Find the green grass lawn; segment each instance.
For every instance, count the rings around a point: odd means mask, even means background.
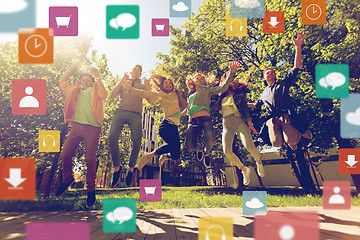
[[[239,189],[235,190],[223,187],[162,187],[162,202],[139,202],[139,188],[105,189],[97,189],[97,202],[94,209],[101,210],[103,199],[110,198],[135,198],[137,201],[137,209],[156,209],[179,208],[200,208],[223,207],[242,207],[242,192],[244,189]],[[82,189],[80,190],[71,190],[59,199],[55,198],[52,194],[50,199],[42,200],[42,193],[38,193],[36,200],[0,200],[0,211],[70,211],[85,210],[86,190]],[[322,206],[322,192],[318,191],[309,195],[303,190],[290,187],[282,187],[280,188],[255,188],[245,189],[251,191],[261,190],[268,192],[267,201],[267,207],[273,207],[296,206]],[[353,191],[352,194],[352,206],[360,206],[360,196]]]

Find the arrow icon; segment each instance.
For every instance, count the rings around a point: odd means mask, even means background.
[[[280,23],[277,21],[277,17],[270,17],[270,22],[267,22],[273,27],[274,27]]]
[[[348,155],[348,160],[344,162],[346,163],[352,168],[358,161],[355,160],[355,155]]]
[[[10,168],[10,177],[4,179],[7,181],[15,188],[27,179],[25,178],[21,178],[21,168]]]

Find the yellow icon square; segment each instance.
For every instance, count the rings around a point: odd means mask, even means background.
[[[231,18],[230,15],[226,15],[225,20],[226,20],[225,25],[226,23],[226,36],[247,36],[247,19],[245,18]]]
[[[233,239],[233,218],[229,217],[203,217],[199,219],[199,224],[198,229],[199,231],[198,240],[228,240]]]
[[[39,152],[59,152],[60,150],[60,131],[56,130],[39,130]]]

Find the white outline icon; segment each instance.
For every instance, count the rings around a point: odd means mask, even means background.
[[[47,43],[46,39],[42,36],[38,34],[34,34],[36,35],[32,35],[26,39],[25,44],[25,50],[28,55],[32,57],[37,58],[42,56],[46,53],[47,49]],[[32,38],[34,38],[34,37],[39,37],[43,40],[45,44],[45,48],[41,54],[37,55],[31,54],[28,49],[28,41]],[[35,48],[39,47],[41,46],[41,42],[40,44],[37,44],[36,38],[35,39]]]
[[[317,20],[322,14],[322,12],[320,6],[316,4],[310,4],[306,9],[306,16],[311,20]],[[319,11],[319,15],[315,18],[313,18],[308,15],[308,11],[311,6],[313,6],[312,11],[313,15],[314,14],[317,12],[315,11],[314,13],[315,8],[315,6],[317,7]]]

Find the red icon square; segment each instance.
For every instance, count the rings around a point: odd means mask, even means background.
[[[4,159],[0,158],[0,199],[4,199],[8,200],[13,199],[35,199],[35,163],[35,159],[17,158],[8,158]]]
[[[46,80],[42,79],[12,79],[12,114],[17,115],[42,115],[46,114],[47,110],[47,102],[46,98],[47,90]]]
[[[360,162],[359,164],[360,158],[360,149],[356,149],[352,148],[348,149],[342,148],[343,149],[339,149],[339,173],[342,174],[360,174]]]
[[[317,213],[313,212],[284,212],[270,211],[266,216],[255,215],[255,239],[258,240],[282,239],[301,240],[319,240],[319,218]]]
[[[284,12],[282,11],[266,11],[263,20],[263,32],[266,33],[284,33],[285,26],[284,25]]]
[[[350,182],[348,181],[325,181],[323,184],[323,208],[326,209],[350,209],[351,205],[351,193]]]
[[[53,49],[53,36],[50,36],[50,33],[54,30],[50,30],[47,28],[39,28],[35,29],[19,29],[18,39],[19,59],[19,63],[26,64],[37,64],[35,63],[44,64],[49,64],[53,63],[54,58]]]

